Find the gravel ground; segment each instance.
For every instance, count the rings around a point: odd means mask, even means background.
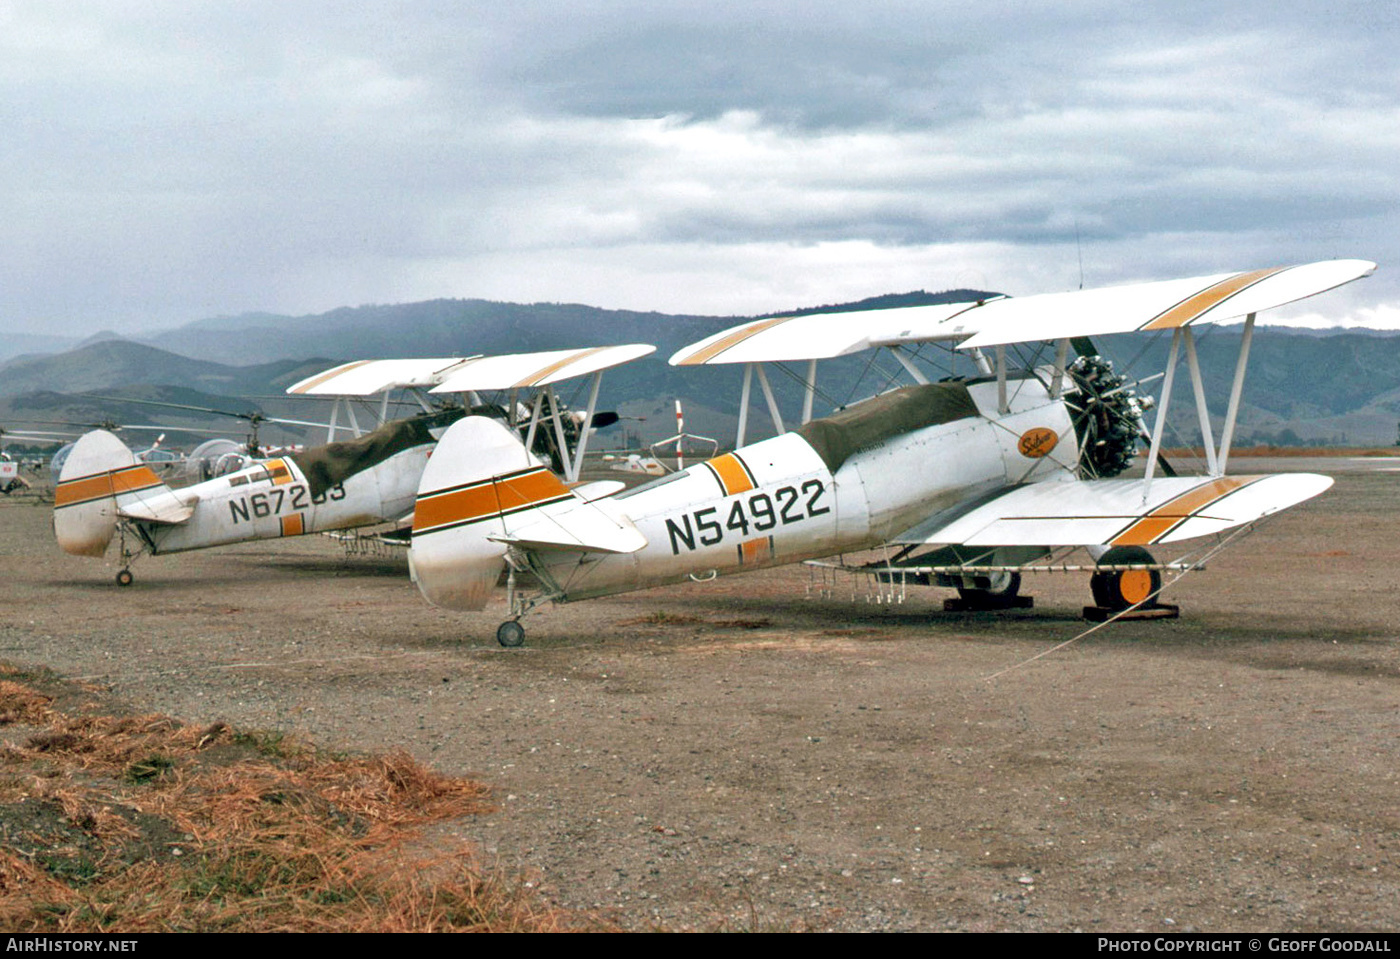
[[[492,639],[504,602],[477,616],[430,609],[406,579],[403,556],[345,558],[341,546],[318,536],[140,561],[133,588],[114,587],[115,565],[65,556],[53,545],[48,508],[14,498],[0,503],[0,657],[100,683],[141,709],[297,733],[323,744],[373,752],[400,746],[442,771],[477,776],[495,787],[501,810],[453,826],[562,906],[602,911],[627,927],[860,930],[1392,930],[1400,927],[1400,666],[1395,525],[1398,479],[1374,463],[1334,462],[1334,490],[1274,520],[1169,590],[1181,620],[1118,624],[994,679],[987,678],[1081,632],[1086,577],[1050,575],[1027,581],[1036,608],[1003,615],[942,613],[943,591],[920,590],[901,605],[867,603],[864,585],[843,577],[830,600],[810,595],[810,575],[800,567],[544,610],[528,618],[528,647],[502,651]]]

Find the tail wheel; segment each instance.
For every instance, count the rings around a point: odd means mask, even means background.
[[[1012,572],[1000,572],[986,576],[966,577],[956,588],[959,595],[963,600],[976,603],[990,601],[994,602],[1010,600],[1018,595],[1021,584],[1021,574]]]
[[[123,569],[117,573],[115,578],[116,584],[120,587],[126,587],[131,585],[135,578],[129,569]]]
[[[1096,604],[1101,607],[1114,610],[1122,610],[1147,600],[1161,589],[1161,572],[1155,569],[1098,572],[1092,575],[1090,583],[1092,595]],[[1134,546],[1110,548],[1097,562],[1103,566],[1128,565],[1151,565],[1156,561],[1145,548]]]
[[[525,631],[523,627],[518,621],[512,620],[501,623],[496,634],[497,641],[500,645],[507,648],[515,648],[523,645],[525,640]]]

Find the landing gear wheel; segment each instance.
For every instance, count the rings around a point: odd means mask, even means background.
[[[511,620],[502,623],[497,629],[496,636],[498,642],[502,647],[513,648],[523,646],[525,639],[525,631],[522,625],[517,621]]]
[[[1113,610],[1123,610],[1146,600],[1161,588],[1161,572],[1157,570],[1112,571],[1092,574],[1090,584],[1095,603],[1100,607]],[[1154,559],[1146,549],[1136,546],[1110,548],[1097,562],[1104,566],[1156,563]]]
[[[123,569],[116,574],[115,581],[119,587],[126,587],[131,585],[135,578],[129,569]]]
[[[967,586],[960,583],[956,586],[959,597],[968,603],[982,605],[995,605],[1007,602],[1018,595],[1021,584],[1021,574],[1012,572],[999,572],[983,577],[975,577],[976,582],[986,580],[987,586]]]

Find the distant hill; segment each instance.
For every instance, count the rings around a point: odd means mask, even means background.
[[[626,428],[648,441],[674,432],[673,399],[685,402],[688,430],[729,441],[733,434],[743,369],[724,365],[704,370],[670,368],[665,359],[679,347],[740,322],[743,318],[614,311],[573,304],[514,304],[475,300],[435,300],[422,303],[344,308],[312,316],[292,317],[261,313],[201,320],[142,342],[97,337],[67,352],[0,361],[0,425],[7,425],[42,393],[42,406],[54,413],[72,401],[54,394],[192,390],[206,398],[189,404],[225,408],[241,396],[277,415],[318,420],[317,406],[280,396],[288,384],[344,360],[373,357],[452,356],[635,342],[658,345],[654,356],[607,373],[601,404],[646,421],[627,420]],[[1381,331],[1322,331],[1264,327],[1256,331],[1239,441],[1326,442],[1375,445],[1394,443],[1400,421],[1400,335]],[[886,388],[899,368],[887,359],[864,354],[821,364],[818,414]],[[1198,333],[1201,363],[1217,425],[1223,414],[1240,337],[1239,327],[1217,327]],[[1170,337],[1106,337],[1100,345],[1134,378],[1162,370]],[[994,295],[981,290],[917,291],[787,312],[811,313],[963,301]],[[1177,381],[1169,443],[1187,446],[1198,436],[1184,360]],[[797,411],[803,369],[771,372],[770,379],[787,416]],[[756,391],[750,439],[764,436],[765,405]],[[155,414],[128,409],[122,416],[147,420]],[[582,405],[587,396],[565,394],[565,401]],[[89,402],[85,419],[104,415]]]
[[[67,393],[106,390],[143,384],[176,385],[224,395],[265,392],[285,380],[284,387],[300,378],[332,364],[328,359],[279,360],[275,362],[236,367],[189,357],[128,340],[104,339],[58,354],[22,357],[0,364],[0,397],[43,391]]]
[[[237,365],[261,363],[330,353],[343,358],[444,356],[517,352],[635,342],[680,346],[737,322],[737,318],[683,316],[608,310],[574,304],[516,304],[477,300],[436,300],[402,305],[347,307],[316,315],[295,317],[260,314],[201,321],[141,341],[189,357]]]

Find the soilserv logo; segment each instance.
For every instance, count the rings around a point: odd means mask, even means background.
[[[1035,427],[1023,433],[1018,440],[1018,450],[1022,456],[1034,459],[1043,457],[1050,453],[1058,443],[1059,435],[1052,429],[1045,427]]]

